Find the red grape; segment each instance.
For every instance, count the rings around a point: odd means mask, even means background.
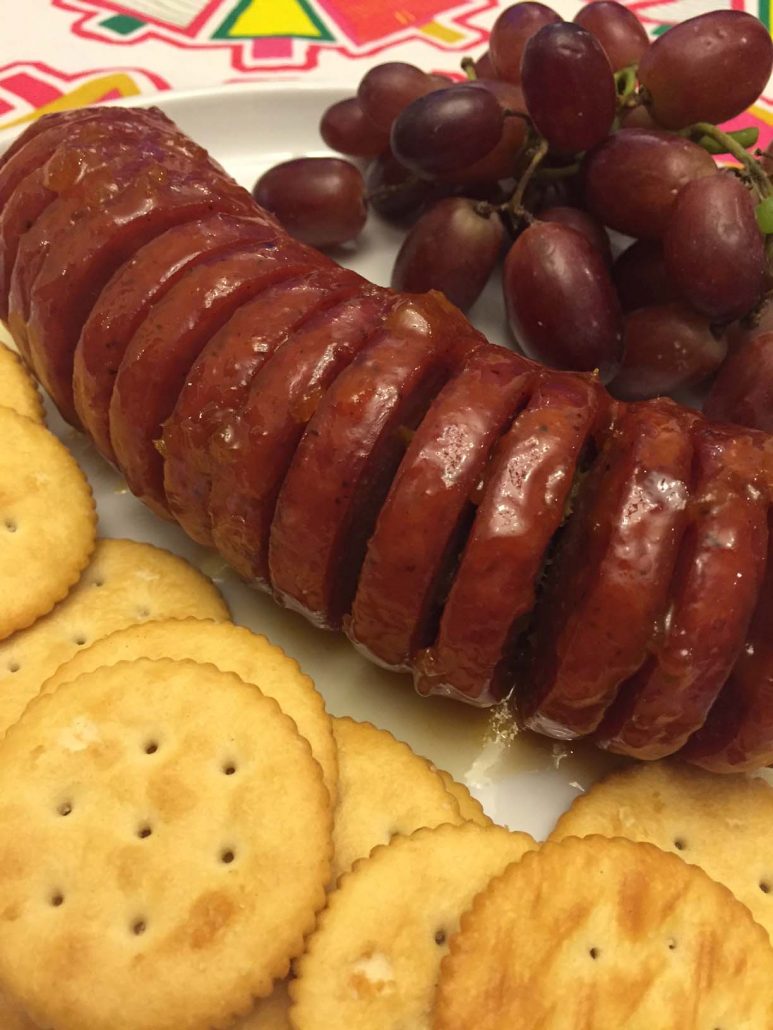
[[[704,412],[711,419],[732,422],[773,434],[773,331],[761,331],[741,347],[732,352],[720,370],[705,401]]]
[[[733,173],[726,172],[689,182],[679,193],[663,241],[666,267],[684,299],[701,312],[716,320],[729,321],[742,316],[756,304],[763,290],[766,267],[763,237],[757,225],[751,193]]]
[[[621,319],[619,306],[605,261],[597,249],[579,231],[562,224],[536,221],[519,236],[507,255],[504,271],[503,288],[509,323],[517,340],[528,355],[554,367],[583,371],[599,370],[602,380],[607,381],[616,372],[621,356]]]
[[[650,108],[643,104],[637,104],[636,106],[625,109],[620,118],[620,123],[623,128],[659,129],[660,127],[653,117]]]
[[[366,173],[366,180],[368,203],[378,214],[387,219],[398,221],[409,220],[417,215],[427,204],[432,202],[442,195],[442,187],[437,183],[418,178],[395,158],[388,149],[371,163]]]
[[[623,310],[629,312],[645,306],[665,304],[679,299],[679,294],[673,280],[667,272],[661,244],[657,241],[641,240],[636,242],[619,255],[614,264],[613,278]]]
[[[364,76],[360,83],[357,95],[365,115],[377,126],[388,133],[395,118],[407,105],[417,98],[439,88],[439,84],[418,67],[404,62],[387,62],[370,69]]]
[[[673,27],[654,42],[642,57],[638,72],[640,81],[651,94],[653,114],[658,123],[670,129],[679,129],[698,121],[721,123],[742,113],[757,99],[767,84],[773,65],[773,46],[767,29],[755,16],[736,10],[720,10],[697,16]]]
[[[573,153],[586,150],[601,142],[609,132],[616,112],[616,91],[610,63],[600,44],[593,35],[577,25],[568,22],[544,26],[526,43],[522,64],[522,83],[527,106],[535,126],[556,151]]]
[[[519,152],[527,136],[527,124],[523,118],[509,116],[504,119],[501,137],[492,150],[468,167],[455,170],[440,178],[448,178],[460,184],[489,183],[512,176],[514,172]],[[516,111],[525,112],[526,108],[521,88],[513,84],[493,79],[479,79],[470,84],[477,88],[485,89],[496,97],[503,111]]]
[[[594,0],[579,10],[573,21],[591,32],[599,40],[609,59],[613,70],[619,70],[639,62],[642,55],[649,45],[649,38],[642,24],[633,12],[615,0]]]
[[[468,83],[434,92],[413,101],[398,115],[392,128],[391,145],[396,157],[407,167],[418,174],[431,175],[465,168],[489,153],[502,137],[504,117],[501,106],[492,92]]]
[[[422,292],[432,289],[440,290],[463,311],[471,306],[481,293],[499,257],[504,234],[502,223],[498,215],[485,205],[465,198],[445,198],[422,215],[405,238],[396,259],[391,284],[394,289],[412,292]]]
[[[496,75],[491,58],[490,52],[487,50],[477,58],[474,63],[474,69],[477,79],[494,79]]]
[[[681,302],[640,308],[626,316],[623,329],[624,359],[619,372],[608,386],[612,395],[624,400],[645,399],[696,386],[718,369],[725,357],[727,350],[725,341],[713,333],[708,319]]]
[[[566,206],[556,206],[542,209],[537,216],[540,221],[554,222],[570,226],[585,236],[600,252],[608,264],[612,264],[612,254],[610,240],[604,228],[591,214],[576,207]]]
[[[348,162],[335,158],[300,158],[278,164],[263,174],[252,189],[257,203],[275,214],[290,234],[306,243],[319,247],[329,247],[349,241],[357,236],[365,224],[367,214],[363,177],[357,168]]]
[[[620,232],[639,238],[660,238],[665,231],[678,193],[685,184],[693,180],[716,174],[717,168],[711,156],[696,144],[677,135],[659,130],[629,128],[620,130],[612,135],[586,157],[584,164],[585,197],[587,206],[603,223]]]
[[[523,52],[527,42],[539,29],[548,24],[560,22],[559,15],[543,3],[526,1],[509,7],[500,13],[492,28],[489,43],[489,55],[496,77],[517,84],[521,83],[521,67]]]
[[[347,155],[368,158],[376,157],[388,146],[389,138],[388,132],[376,126],[364,113],[357,97],[352,97],[333,104],[324,112],[320,124],[320,133],[326,144],[334,150]]]

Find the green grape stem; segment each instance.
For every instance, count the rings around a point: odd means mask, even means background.
[[[773,194],[773,188],[769,179],[760,164],[744,147],[735,137],[735,134],[726,133],[711,123],[703,122],[698,122],[681,130],[680,134],[698,141],[708,138],[720,147],[719,153],[729,154],[735,158],[749,178],[759,199],[763,200]]]
[[[532,142],[532,148],[530,148],[530,159],[518,182],[517,186],[506,206],[512,216],[520,219],[523,215],[523,198],[527,187],[546,155],[549,148],[548,141],[541,137],[536,137]]]
[[[748,149],[756,144],[759,136],[759,130],[752,126],[733,131],[727,134],[745,149]],[[698,144],[709,153],[713,155],[719,155],[727,152],[722,145],[713,138],[709,136],[704,136],[697,140]]]
[[[469,81],[477,81],[478,76],[475,67],[475,63],[474,59],[468,56],[464,56],[461,61],[461,67],[466,76]]]
[[[614,73],[615,86],[618,100],[618,107],[621,111],[624,107],[635,106],[632,102],[637,95],[637,77],[638,65],[632,64]],[[638,99],[634,102],[638,103]]]

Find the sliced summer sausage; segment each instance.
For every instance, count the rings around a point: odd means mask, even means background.
[[[104,457],[115,462],[109,432],[109,409],[115,377],[129,342],[155,303],[190,269],[220,253],[252,238],[259,240],[265,235],[263,227],[244,217],[217,213],[201,219],[175,226],[148,243],[118,270],[99,296],[82,330],[74,355],[73,388],[75,407],[82,425]]]
[[[614,427],[585,484],[537,606],[531,649],[517,702],[519,719],[529,727],[566,740],[594,732],[622,682],[642,665],[659,619],[664,615],[672,573],[686,520],[693,448],[689,430],[693,416],[669,400],[630,404]]]
[[[416,657],[413,674],[418,692],[447,695],[485,706],[501,700],[513,686],[514,660],[521,633],[534,606],[537,585],[550,543],[563,521],[578,465],[587,443],[607,427],[609,399],[596,381],[577,374],[559,376],[542,374],[528,403],[500,443],[484,482],[473,526],[453,581],[435,643]]]
[[[351,604],[365,547],[404,450],[404,430],[415,428],[438,390],[472,350],[484,341],[441,295],[432,293],[415,297],[404,297],[371,343],[334,382],[321,401],[303,436],[279,496],[270,537],[269,560],[270,578],[276,596],[320,626],[338,627]]]
[[[671,589],[671,598],[663,625],[645,664],[623,687],[596,735],[597,743],[615,752],[652,760],[675,753],[702,724],[742,649],[761,586],[767,547],[767,498],[759,482],[760,454],[753,437],[710,426],[695,431],[695,488],[688,510],[688,522]]]
[[[439,393],[414,433],[380,512],[363,562],[351,615],[344,620],[345,632],[364,654],[389,668],[408,670],[416,652],[432,642],[445,590],[474,513],[473,497],[492,448],[526,400],[533,381],[532,365],[502,347],[487,346],[476,351]]]
[[[247,398],[254,377],[277,350],[285,346],[299,327],[318,311],[326,309],[360,288],[363,282],[355,273],[344,271],[330,262],[310,269],[307,265],[298,274],[269,288],[239,309],[205,347],[192,368],[163,431],[164,487],[170,510],[184,530],[199,543],[212,547],[211,489],[222,463],[229,464],[234,454],[238,416]],[[293,241],[283,255],[304,246]]]

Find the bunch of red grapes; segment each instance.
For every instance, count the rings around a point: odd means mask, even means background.
[[[503,9],[492,29],[489,49],[480,59],[462,61],[468,80],[461,83],[398,61],[379,65],[366,72],[355,96],[332,105],[322,116],[320,131],[328,146],[365,166],[335,158],[302,158],[273,167],[256,182],[254,195],[301,240],[325,248],[356,238],[370,209],[408,228],[393,270],[392,287],[408,291],[441,290],[462,309],[470,308],[504,255],[502,278],[506,315],[519,348],[551,367],[597,372],[617,397],[634,400],[662,394],[693,395],[711,383],[703,408],[709,415],[773,432],[773,244],[771,158],[757,149],[757,130],[723,131],[719,126],[745,111],[766,87],[773,64],[773,44],[762,22],[737,10],[716,11],[680,23],[651,43],[636,15],[614,0],[595,0],[567,23],[546,5],[528,0]]]

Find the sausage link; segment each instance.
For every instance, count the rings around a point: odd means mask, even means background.
[[[382,290],[368,285],[352,297],[315,316],[298,329],[255,376],[245,405],[228,426],[228,444],[219,448],[219,459],[214,465],[210,509],[214,545],[242,576],[259,586],[268,586],[268,546],[277,498],[303,434],[321,398],[337,375],[352,361],[378,329],[391,298]]]
[[[314,266],[299,264],[299,274],[270,287],[239,309],[205,347],[192,368],[163,431],[164,487],[170,510],[184,530],[196,541],[206,546],[213,545],[210,511],[212,483],[222,461],[229,461],[234,423],[248,395],[252,380],[277,349],[284,346],[293,332],[318,310],[331,306],[361,284],[359,277],[334,265],[315,261]],[[289,257],[297,250],[299,262],[310,260],[308,249],[291,241],[282,254]]]
[[[597,732],[597,742],[611,751],[647,759],[657,759],[675,753],[701,725],[741,651],[761,586],[767,546],[767,497],[759,485],[760,453],[752,436],[711,426],[696,429],[696,484],[688,510],[689,523],[680,552],[664,624],[644,665],[621,689],[620,695]]]
[[[415,432],[391,486],[368,545],[350,616],[343,621],[346,634],[365,655],[387,667],[406,670],[417,651],[431,643],[442,603],[442,594],[464,541],[474,508],[472,498],[493,446],[527,398],[533,382],[532,366],[511,352],[489,345],[477,350],[437,396]]]
[[[454,577],[435,643],[418,655],[414,663],[414,680],[420,694],[442,694],[486,706],[502,699],[512,687],[517,646],[535,603],[536,587],[548,548],[563,519],[579,460],[589,439],[601,435],[609,420],[608,397],[596,382],[579,375],[541,374],[528,404],[500,443],[484,482],[472,530]]]
[[[342,625],[379,660],[413,669],[418,688],[484,704],[498,700],[515,681],[512,703],[521,722],[563,738],[595,733],[613,749],[652,756],[681,746],[681,757],[721,772],[773,762],[773,560],[767,563],[773,483],[773,439],[733,428],[710,428],[701,417],[664,400],[616,406],[590,378],[541,369],[525,410],[513,381],[490,391],[468,371],[447,387],[469,359],[479,372],[495,360],[482,337],[439,295],[400,297],[370,286],[289,237],[208,155],[156,112],[104,110],[45,118],[25,132],[0,163],[0,300],[18,344],[66,417],[77,423],[72,375],[86,424],[108,454],[107,427],[133,489],[163,515],[171,508],[197,540],[214,541],[241,572],[322,626]],[[600,451],[588,475],[581,470],[591,443]],[[520,360],[499,352],[496,360],[515,369]],[[464,408],[463,384],[480,410]],[[714,546],[722,534],[734,547]]]
[[[590,476],[549,573],[536,616],[533,644],[517,703],[519,718],[528,726],[564,740],[594,732],[622,682],[641,665],[666,604],[668,588],[685,524],[693,448],[689,429],[693,417],[671,402],[662,400],[630,405],[610,434]]]
[[[302,439],[279,496],[270,537],[269,566],[272,588],[287,606],[300,611],[320,627],[339,628],[343,615],[349,610],[368,539],[405,447],[400,429],[415,427],[435,394],[469,352],[483,341],[440,295],[430,294],[416,298],[406,298],[390,315],[380,333],[333,384],[322,399]]]

